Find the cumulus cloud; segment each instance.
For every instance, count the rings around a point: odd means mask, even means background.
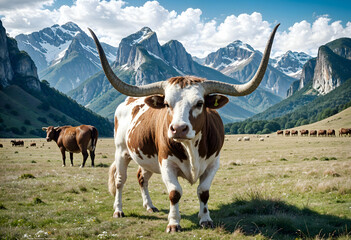
[[[180,13],[166,9],[157,1],[149,1],[138,7],[132,6],[121,0],[76,0],[72,6],[62,6],[58,9],[50,10],[46,9],[45,5],[52,4],[53,0],[33,0],[33,5],[29,8],[18,8],[20,2],[25,0],[13,0],[13,6],[6,9],[0,8],[0,14],[4,25],[12,37],[20,33],[30,33],[55,24],[63,24],[69,21],[76,22],[85,32],[88,26],[95,31],[101,40],[117,47],[121,39],[147,26],[156,32],[161,44],[173,39],[181,41],[189,53],[195,56],[202,57],[236,40],[240,40],[249,44],[256,49],[263,51],[274,24],[264,20],[259,12],[248,14],[244,13],[237,16],[233,15],[227,16],[221,23],[214,19],[203,19],[201,9],[189,8]],[[351,36],[351,22],[346,23],[345,28],[340,21],[333,21],[327,16],[320,16],[312,23],[305,21],[296,23],[285,31],[278,30],[273,49],[274,54],[284,53],[289,50],[296,51],[302,51],[315,56],[319,46],[337,38]]]

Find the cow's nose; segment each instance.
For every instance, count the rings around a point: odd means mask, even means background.
[[[187,124],[171,124],[170,127],[171,133],[172,131],[173,138],[186,138],[187,133],[188,135],[189,129],[189,128]]]

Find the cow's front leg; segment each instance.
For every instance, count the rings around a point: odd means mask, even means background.
[[[62,167],[65,167],[66,164],[65,163],[66,158],[65,149],[64,147],[60,147],[60,152],[61,150],[63,164]]]
[[[219,155],[216,160],[211,164],[208,167],[204,173],[200,177],[200,181],[199,185],[197,189],[197,193],[199,200],[200,204],[200,208],[199,213],[198,215],[200,219],[199,224],[204,228],[212,228],[214,227],[213,222],[210,216],[210,213],[208,208],[209,190],[213,179],[219,167]]]
[[[114,212],[113,217],[117,218],[120,217],[124,217],[124,213],[122,209],[122,191],[127,178],[127,169],[128,165],[131,160],[130,155],[125,151],[121,151],[117,149],[116,148],[115,157],[116,170],[114,174],[114,178],[116,190],[114,206]]]
[[[149,194],[148,187],[148,182],[153,173],[144,169],[145,168],[139,167],[139,169],[137,173],[137,176],[141,191],[143,202],[143,207],[145,207],[148,212],[159,212],[159,211],[152,203],[152,201]]]
[[[178,232],[181,230],[180,221],[181,218],[179,210],[179,201],[182,195],[182,189],[178,181],[177,170],[175,165],[171,162],[167,160],[163,160],[162,163],[161,170],[162,178],[167,188],[169,194],[170,204],[170,209],[168,217],[169,222],[167,228],[166,227],[166,232]]]

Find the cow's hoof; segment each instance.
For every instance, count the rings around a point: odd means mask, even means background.
[[[114,218],[118,218],[125,217],[124,212],[122,211],[116,211],[118,212],[114,212],[113,216]]]
[[[70,166],[73,167],[75,165],[71,164]]]
[[[204,221],[200,223],[201,227],[204,228],[214,228],[214,226],[213,221]]]
[[[169,233],[180,232],[181,230],[181,226],[179,225],[168,225],[166,229],[166,232]]]
[[[81,165],[80,168],[84,168],[84,165]]]
[[[65,165],[62,165],[62,167],[65,167]]]
[[[159,210],[155,207],[151,208],[150,208],[146,211],[150,213],[156,212],[159,212]]]

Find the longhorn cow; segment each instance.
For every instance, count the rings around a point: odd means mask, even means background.
[[[122,208],[122,190],[127,178],[127,168],[130,161],[134,160],[139,166],[137,174],[144,206],[150,213],[159,211],[152,203],[148,189],[148,182],[153,173],[160,173],[168,191],[170,203],[169,220],[166,232],[176,232],[181,230],[180,223],[179,201],[182,195],[182,189],[178,181],[178,177],[184,178],[194,185],[199,179],[197,194],[200,203],[199,218],[199,224],[203,227],[214,227],[208,208],[209,190],[213,179],[219,167],[220,151],[224,141],[224,129],[222,121],[216,110],[228,103],[228,98],[222,94],[233,96],[244,96],[253,92],[259,85],[264,75],[267,66],[274,36],[279,24],[274,29],[267,44],[261,63],[254,77],[245,84],[239,85],[231,84],[189,76],[174,77],[165,81],[157,82],[141,86],[134,86],[125,83],[114,74],[107,60],[99,41],[91,29],[89,29],[95,41],[105,75],[115,89],[121,93],[129,96],[124,103],[120,104],[115,111],[114,122],[115,161],[111,166],[109,172],[109,191],[115,196],[113,217],[125,217]]]

